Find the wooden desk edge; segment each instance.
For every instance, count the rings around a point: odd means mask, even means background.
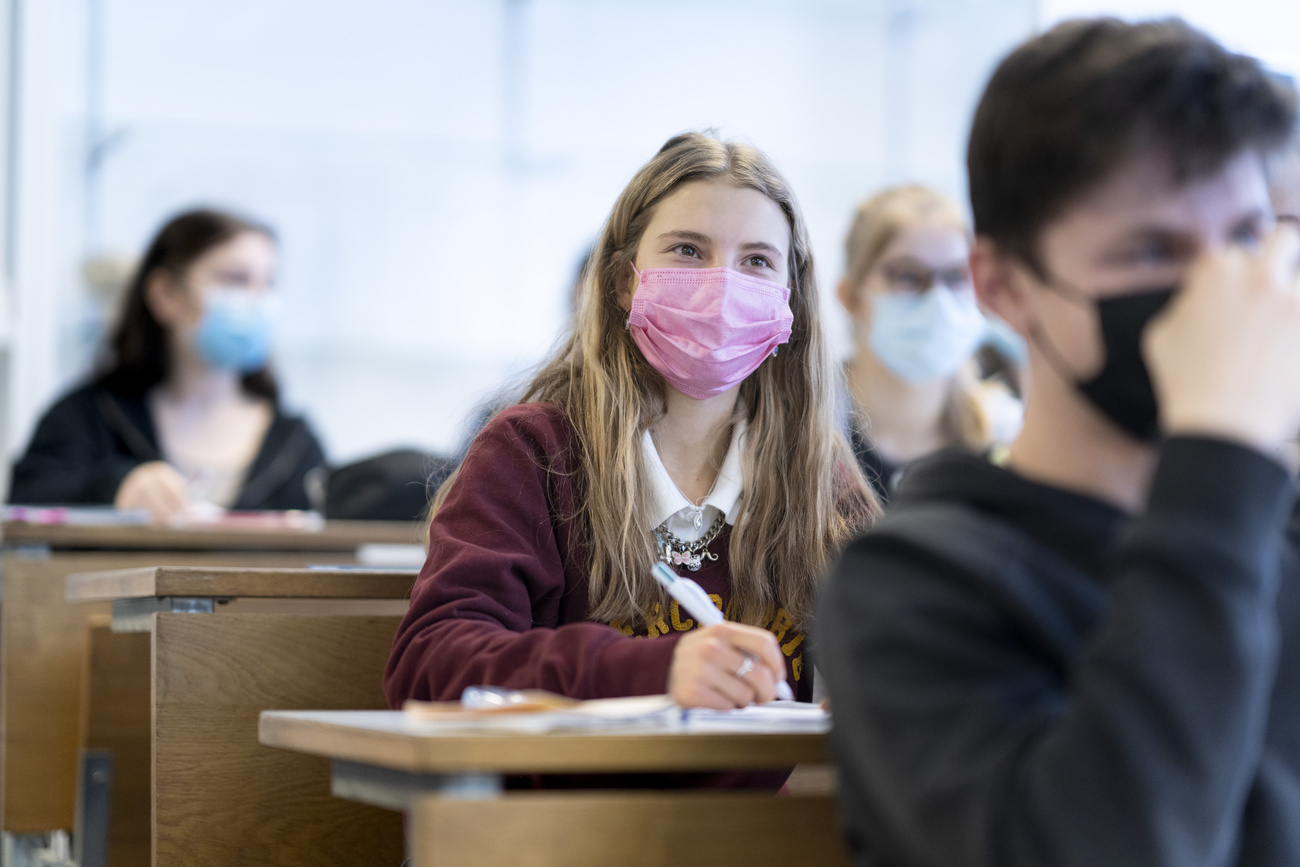
[[[414,581],[417,570],[368,569],[318,570],[302,567],[201,566],[155,566],[74,573],[66,577],[65,597],[68,602],[87,602],[131,598],[176,597],[192,598],[407,599]]]
[[[199,550],[232,551],[321,552],[354,550],[362,544],[421,544],[423,527],[417,522],[393,521],[327,521],[321,531],[240,529],[215,527],[174,528],[151,526],[112,526],[48,525],[8,522],[0,523],[0,540],[5,546],[26,545],[45,545],[55,549],[192,551]]]
[[[65,600],[73,603],[111,600],[118,598],[155,596],[157,570],[156,566],[110,570],[104,570],[69,574],[65,580]]]
[[[794,733],[786,734],[730,733],[675,734],[669,739],[658,733],[508,735],[461,735],[440,739],[414,733],[399,733],[294,717],[292,712],[262,711],[259,720],[259,741],[263,746],[417,773],[609,773],[750,770],[789,767],[805,762],[822,763],[830,761],[827,734]],[[612,749],[629,754],[614,760],[603,757]],[[761,752],[754,751],[755,742],[761,743]]]

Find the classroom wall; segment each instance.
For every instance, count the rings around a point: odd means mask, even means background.
[[[58,335],[60,317],[74,308],[64,300],[70,255],[66,230],[67,203],[61,200],[65,145],[60,134],[67,117],[65,109],[70,104],[67,69],[60,65],[66,60],[63,7],[58,1],[0,0],[0,359],[0,448],[10,452],[25,440],[37,407],[46,402],[60,379]],[[0,490],[8,491],[9,464],[0,460]]]
[[[400,443],[449,450],[468,409],[504,379],[518,377],[544,355],[564,321],[571,273],[622,185],[668,136],[684,129],[711,127],[764,147],[791,179],[808,215],[827,304],[841,347],[846,333],[829,297],[841,266],[840,240],[856,200],[885,182],[920,179],[961,195],[963,141],[974,101],[995,59],[1032,31],[1038,12],[1035,0],[397,0],[359,4],[337,0],[45,0],[56,25],[42,37],[60,72],[47,87],[45,128],[54,141],[39,223],[53,228],[49,270],[16,289],[27,309],[15,353],[47,360],[21,392],[11,389],[8,451],[21,449],[38,411],[86,370],[106,322],[107,296],[82,271],[136,255],[165,214],[200,201],[240,207],[277,225],[282,237],[284,318],[278,361],[290,403],[310,413],[334,458],[345,460]]]
[[[1066,18],[1105,15],[1117,16],[1129,20],[1138,20],[1178,16],[1209,33],[1232,49],[1258,57],[1272,69],[1295,78],[1300,76],[1300,43],[1295,36],[1300,30],[1300,4],[1273,0],[1236,0],[1230,3],[1219,0],[1039,0],[1039,28],[1046,28]]]

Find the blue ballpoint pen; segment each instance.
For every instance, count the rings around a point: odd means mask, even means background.
[[[683,608],[703,626],[708,626],[725,622],[723,614],[698,584],[689,578],[678,575],[664,561],[657,561],[651,570],[652,575]],[[776,692],[778,700],[789,701],[794,700],[794,695],[788,683],[782,679],[776,682]]]

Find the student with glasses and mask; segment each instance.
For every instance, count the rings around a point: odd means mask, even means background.
[[[911,467],[885,519],[845,550],[820,598],[816,651],[835,706],[834,748],[841,768],[842,820],[857,864],[874,866],[1296,865],[1300,857],[1300,550],[1288,526],[1297,490],[1281,453],[1300,428],[1300,232],[1273,217],[1263,165],[1297,124],[1296,93],[1250,58],[1233,54],[1178,20],[1133,24],[1105,19],[1068,21],[1017,48],[994,72],[975,114],[967,153],[976,242],[970,262],[979,299],[1028,341],[1030,377],[1023,428],[1003,461],[949,451]]]
[[[123,509],[145,509],[160,523],[185,515],[196,502],[241,509],[309,509],[305,477],[325,461],[321,446],[306,421],[281,410],[278,385],[269,366],[273,328],[272,293],[278,250],[271,228],[218,210],[193,210],[173,217],[154,237],[126,290],[122,307],[99,368],[91,380],[58,401],[39,422],[28,449],[13,470],[9,502],[28,504],[111,504]]]
[[[1020,403],[1001,382],[981,380],[976,354],[992,331],[976,301],[968,264],[970,235],[958,206],[938,192],[916,184],[884,190],[860,204],[846,241],[846,274],[837,287],[839,300],[852,319],[855,352],[846,365],[849,399],[845,419],[856,458],[883,503],[889,499],[905,464],[946,447],[958,446],[977,450],[1013,439],[1020,423]]]

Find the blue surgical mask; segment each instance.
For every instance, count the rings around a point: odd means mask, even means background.
[[[249,373],[263,368],[268,363],[274,326],[273,299],[265,294],[235,287],[218,287],[207,291],[204,300],[204,308],[194,338],[195,347],[203,359],[214,368]]]
[[[872,296],[869,346],[887,368],[907,382],[922,382],[952,377],[972,355],[987,334],[988,324],[969,288],[955,291],[944,286],[936,285],[921,293],[892,292]]]
[[[983,340],[983,345],[989,347],[1014,364],[1023,365],[1028,362],[1028,349],[1025,340],[1004,322],[993,316],[988,316],[988,331]]]

